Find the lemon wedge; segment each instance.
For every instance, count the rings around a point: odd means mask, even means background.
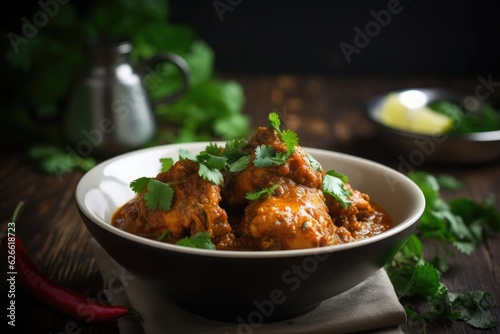
[[[411,120],[410,131],[423,134],[429,134],[431,135],[444,133],[448,131],[452,128],[453,124],[452,119],[445,115],[436,112],[428,108],[425,107],[414,110],[411,110],[412,115]]]
[[[452,128],[453,124],[452,119],[445,115],[436,112],[424,106],[419,108],[413,109],[408,108],[399,101],[398,96],[394,93],[390,93],[386,98],[382,104],[380,114],[380,120],[385,125],[396,129],[423,134],[438,134],[447,132]]]
[[[383,124],[387,126],[402,130],[410,130],[410,114],[408,108],[403,105],[399,100],[395,93],[390,93],[385,99],[382,104],[381,109],[380,118]]]

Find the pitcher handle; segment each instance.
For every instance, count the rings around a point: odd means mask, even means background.
[[[154,68],[154,66],[163,62],[170,62],[174,64],[180,71],[183,77],[183,85],[175,92],[169,95],[159,99],[152,101],[152,105],[164,104],[168,104],[174,102],[186,93],[190,86],[191,80],[191,72],[190,68],[188,64],[183,58],[178,55],[171,53],[167,52],[163,52],[153,56],[147,59],[140,64],[139,69],[140,74],[143,78],[147,67],[151,67]]]

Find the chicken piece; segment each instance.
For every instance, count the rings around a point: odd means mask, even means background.
[[[300,249],[339,244],[344,241],[336,234],[338,229],[333,223],[328,213],[324,196],[321,190],[300,185],[287,178],[282,178],[279,187],[275,190],[274,194],[266,198],[253,201],[245,208],[245,215],[240,225],[238,242],[251,250],[277,250]]]
[[[193,235],[198,232],[208,231],[216,245],[221,242],[226,249],[231,243],[232,235],[226,212],[218,205],[221,199],[220,187],[198,176],[198,164],[188,160],[181,160],[176,163],[167,171],[157,175],[157,180],[170,184],[174,191],[174,197],[169,211],[147,209],[144,198],[144,192],[138,195],[120,209],[113,220],[115,225],[125,231],[156,240],[159,236],[164,235],[163,241],[174,242],[185,236]]]
[[[326,196],[326,203],[328,207],[329,213],[333,221],[336,226],[345,228],[352,236],[354,240],[363,239],[380,233],[389,229],[392,225],[389,215],[378,206],[370,201],[370,197],[366,194],[354,189],[348,184],[346,184],[347,189],[351,191],[351,195],[349,199],[351,203],[349,207],[345,208],[335,199],[330,196]]]
[[[278,182],[283,176],[292,180],[297,184],[321,190],[324,171],[318,171],[313,167],[307,154],[300,146],[295,146],[295,152],[288,159],[286,163],[279,165],[275,165],[263,168],[255,167],[253,163],[255,159],[255,148],[261,145],[271,146],[278,152],[285,152],[287,148],[280,136],[275,130],[263,127],[260,127],[254,135],[250,138],[246,150],[252,153],[252,161],[245,170],[235,175],[232,181],[228,183],[223,192],[223,196],[226,204],[230,207],[244,206],[248,204],[248,200],[244,197],[247,193],[269,187]]]

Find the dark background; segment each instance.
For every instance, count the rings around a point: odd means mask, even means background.
[[[319,0],[169,0],[171,11],[170,22],[191,26],[215,51],[216,68],[223,72],[258,74],[295,73],[307,73],[323,75],[372,75],[385,76],[428,75],[454,76],[467,75],[481,75],[500,73],[500,1],[471,0],[437,1],[400,0],[401,13],[391,16],[390,23],[379,31],[359,53],[351,55],[351,63],[347,62],[339,46],[343,42],[354,46],[355,26],[364,31],[366,25],[375,20],[371,12],[387,10],[389,1],[371,0],[337,1]],[[19,29],[21,17],[39,9],[38,0],[14,2],[0,12],[0,28],[12,31]],[[225,11],[221,20],[214,6],[217,1],[231,6],[232,10]],[[94,1],[82,0],[69,0],[82,10]],[[1,36],[2,45],[6,45],[6,36]]]
[[[354,46],[355,26],[364,31],[366,24],[375,20],[370,11],[387,10],[388,1],[330,1],[310,0],[304,1],[252,0],[233,1],[232,11],[225,11],[221,20],[215,9],[213,0],[171,0],[171,22],[190,25],[215,49],[217,69],[225,72],[252,73],[299,73],[361,75],[436,75],[449,76],[500,73],[500,5],[498,1],[433,1],[401,0],[399,6],[403,8],[400,13],[392,16],[389,24],[381,29],[358,54],[352,54],[352,61],[348,64],[339,46],[343,41]],[[219,1],[228,4],[228,0]]]

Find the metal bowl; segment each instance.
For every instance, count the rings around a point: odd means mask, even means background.
[[[399,154],[399,160],[407,164],[409,169],[429,163],[445,165],[474,165],[488,163],[500,159],[500,130],[465,134],[447,134],[431,135],[419,134],[400,130],[386,126],[381,121],[380,115],[382,103],[389,93],[376,96],[369,100],[365,108],[366,116],[376,125],[378,138],[382,144]],[[438,99],[445,99],[455,103],[469,112],[476,110],[487,102],[481,101],[478,97],[440,88],[413,88],[389,92],[398,94],[400,98],[402,94],[416,94],[425,99],[429,103]]]

